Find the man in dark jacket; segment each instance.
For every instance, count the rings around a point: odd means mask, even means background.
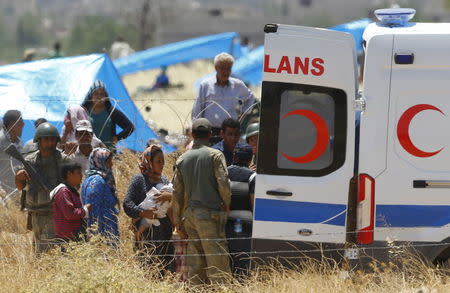
[[[252,213],[255,189],[255,181],[256,173],[248,168],[253,156],[252,148],[249,144],[235,148],[233,164],[228,167],[228,172],[231,183],[231,204],[226,227],[226,234],[227,238],[233,238],[228,243],[232,261],[233,273],[238,274],[244,274],[248,271],[250,263],[249,257],[249,253],[251,249],[252,221],[253,217]]]
[[[117,142],[129,136],[134,130],[134,126],[124,113],[117,109],[116,104],[112,105],[107,93],[105,84],[98,79],[90,88],[82,105],[85,108],[92,119],[92,124],[95,135],[109,148],[113,148]],[[123,130],[116,135],[116,128],[117,125]]]
[[[233,161],[233,154],[235,147],[239,147],[244,144],[239,143],[240,135],[240,122],[231,118],[228,118],[223,121],[221,128],[220,134],[223,139],[211,147],[220,151],[224,154],[226,160],[227,166],[231,165]]]

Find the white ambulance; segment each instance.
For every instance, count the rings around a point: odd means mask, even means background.
[[[346,253],[352,258],[361,258],[369,255],[385,261],[388,249],[387,240],[413,245],[431,261],[446,261],[450,256],[450,23],[411,23],[414,9],[382,9],[375,11],[379,21],[368,26],[364,34],[365,62],[362,89],[358,95],[356,52],[353,37],[346,33],[317,28],[272,24],[265,26],[265,53],[263,75],[260,128],[252,248],[260,256],[284,256],[296,258],[304,253],[340,257]],[[359,250],[349,250],[350,243],[364,249],[364,256]]]

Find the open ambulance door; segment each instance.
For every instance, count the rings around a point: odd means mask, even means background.
[[[356,56],[353,36],[346,33],[316,28],[271,24],[265,26],[265,54],[262,91],[260,129],[255,198],[253,234],[253,251],[271,251],[276,254],[278,248],[290,249],[281,243],[303,242],[341,244],[346,242],[346,219],[350,180],[354,173],[355,127],[354,103],[356,92]]]

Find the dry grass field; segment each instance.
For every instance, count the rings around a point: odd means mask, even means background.
[[[450,280],[448,272],[428,266],[411,256],[399,255],[403,262],[401,270],[392,264],[373,264],[373,273],[365,273],[358,271],[343,272],[338,266],[311,261],[304,264],[296,270],[289,270],[277,267],[262,268],[253,272],[247,280],[234,280],[229,284],[218,286],[204,286],[193,288],[180,281],[177,275],[159,278],[156,267],[142,267],[134,254],[132,247],[132,234],[128,229],[129,219],[122,211],[120,215],[121,245],[115,250],[104,245],[100,238],[94,238],[88,243],[71,245],[65,255],[56,250],[49,254],[38,258],[34,257],[31,251],[31,236],[25,227],[25,215],[15,208],[0,207],[0,292],[212,292],[332,292],[336,293],[341,292],[450,292]],[[136,154],[126,152],[115,159],[114,171],[120,196],[123,200],[130,177],[138,171]],[[179,153],[167,155],[165,173],[171,178],[171,168]]]

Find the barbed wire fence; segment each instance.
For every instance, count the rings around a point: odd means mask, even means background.
[[[132,135],[133,139],[128,138],[127,143],[132,142],[136,145],[141,145],[143,149],[150,137],[145,137],[139,136],[143,127],[150,127],[155,134],[155,138],[164,143],[178,147],[183,146],[188,139],[185,132],[190,126],[191,115],[192,111],[192,104],[185,115],[178,109],[169,102],[186,101],[194,103],[196,99],[183,96],[176,91],[170,91],[170,93],[164,90],[158,90],[153,92],[149,98],[145,98],[141,95],[136,96],[133,100],[138,111],[134,113],[125,113],[127,117],[133,124],[135,128]],[[22,105],[22,107],[17,107],[17,110],[22,110],[34,103],[39,103],[41,107],[41,115],[34,115],[34,118],[45,118],[50,121],[55,120],[50,118],[55,116],[54,111],[57,110],[59,114],[66,113],[66,109],[73,104],[80,104],[80,99],[67,99],[67,97],[57,96],[32,96],[29,101],[30,105]],[[162,137],[158,132],[165,125],[158,124],[146,115],[145,108],[157,103],[164,105],[169,110],[164,114],[168,116],[170,121],[173,118],[178,121],[178,131],[174,133],[169,133]],[[11,199],[17,196],[18,192],[15,186],[9,186],[2,178],[16,172],[17,164],[14,159],[8,157],[6,162],[0,162],[3,165],[9,164],[9,168],[2,168],[0,165],[0,205],[6,206]],[[233,117],[220,104],[215,101],[206,101],[202,110],[194,119],[201,117],[205,110],[215,107],[229,117]],[[112,109],[107,118],[110,118],[113,110],[118,109],[123,111],[120,106],[120,102],[125,101],[129,101],[129,98],[108,97],[112,105]],[[249,109],[242,111],[241,122],[243,116],[251,111],[257,105],[256,101]],[[63,117],[61,117],[55,126],[60,127],[64,124]],[[136,122],[142,117],[146,125]],[[8,129],[12,129],[20,121],[18,120]],[[138,109],[136,102],[144,102]],[[102,133],[106,126],[106,120],[101,129]],[[9,137],[9,133],[4,127],[5,135]],[[22,118],[25,120],[31,120],[26,117]],[[25,142],[20,141],[18,145]],[[0,146],[6,148],[8,145]]]
[[[163,92],[156,94],[156,98],[150,98],[146,99],[139,97],[134,101],[143,102],[134,116],[130,117],[130,113],[126,113],[129,119],[133,122],[136,128],[138,116],[141,116],[146,107],[155,103],[159,103],[165,105],[169,110],[167,116],[171,115],[178,121],[180,130],[179,135],[184,136],[184,130],[189,126],[192,110],[188,111],[185,116],[173,105],[168,102],[186,101],[194,103],[195,98],[188,98],[180,96],[175,92],[174,95],[178,95],[175,98],[165,97]],[[340,248],[328,248],[301,250],[297,249],[285,250],[263,251],[250,251],[245,253],[249,255],[262,255],[295,254],[334,252],[343,253],[348,247]],[[64,98],[50,97],[34,97],[31,102],[40,102],[45,105],[43,114],[39,116],[44,118],[56,107],[53,103],[58,103],[62,104],[66,107],[73,103],[79,103],[79,100],[68,100]],[[252,237],[234,237],[229,238],[205,239],[175,239],[163,240],[141,241],[143,243],[152,243],[156,245],[163,243],[187,243],[199,241],[206,242],[218,242],[240,240],[252,240]],[[415,248],[438,247],[449,247],[450,243],[410,243],[398,245],[397,247],[410,247]],[[203,108],[194,119],[199,118],[208,109],[215,107],[226,114],[229,117],[233,117],[220,104],[215,101],[204,102]],[[282,241],[297,241],[295,240],[307,241],[306,237],[299,238],[298,234],[294,235],[266,235],[263,239],[278,239]],[[414,228],[398,228],[386,227],[364,232],[382,232],[417,231],[424,230],[420,227]],[[19,191],[14,187],[10,186],[11,190],[0,196],[0,204],[6,206],[8,201],[14,197]],[[368,247],[355,245],[351,247],[363,253],[366,249],[379,250],[385,250],[393,248],[387,241],[385,245],[374,246]],[[0,242],[0,247],[29,246],[33,244],[29,241]],[[327,232],[325,233],[314,233],[310,236],[336,236],[344,234],[354,234],[358,232]],[[183,254],[187,257],[194,256],[205,256],[242,254],[242,252],[225,252],[218,254]],[[2,172],[15,172],[15,165],[13,159],[9,158],[7,164],[8,168],[0,170]],[[255,108],[260,106],[256,102],[248,108],[242,111],[239,120],[242,122],[243,117]],[[120,108],[120,102],[126,98],[120,98],[108,97],[112,103],[113,109]],[[141,144],[143,147],[149,138],[136,136],[134,142]],[[152,127],[152,122],[144,118],[147,125],[141,127]],[[0,260],[11,260],[11,257],[0,257]],[[169,256],[174,257],[179,255],[174,254],[172,255],[151,255],[154,256]],[[0,174],[0,182],[2,177],[5,174]],[[139,127],[134,130],[139,133]],[[102,132],[105,127],[106,123],[102,127]],[[158,129],[152,129],[156,133]],[[50,242],[46,244],[54,244],[54,242]]]

